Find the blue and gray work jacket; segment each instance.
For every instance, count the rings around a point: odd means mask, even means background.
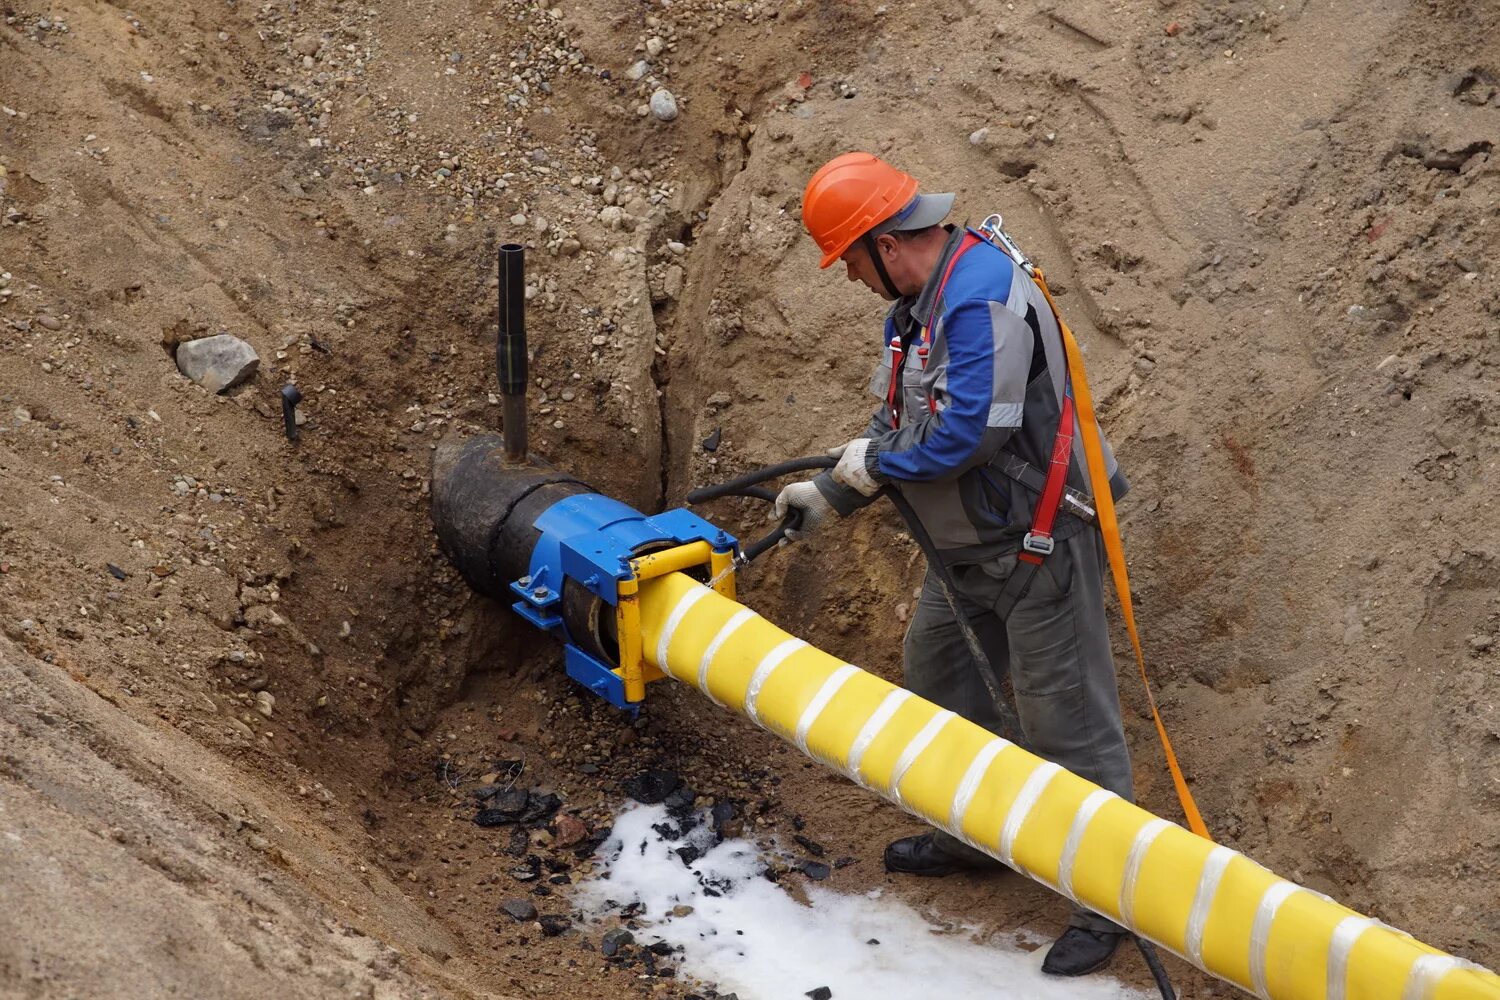
[[[870,382],[870,390],[882,400],[864,434],[875,442],[879,472],[907,499],[946,564],[980,563],[1016,551],[1029,527],[1050,460],[1066,382],[1066,361],[1058,324],[1040,288],[1004,251],[984,239],[958,260],[939,296],[939,287],[965,231],[955,226],[932,276],[918,295],[897,300],[886,317],[883,357]],[[835,482],[827,471],[814,479],[819,490],[842,516],[873,501]],[[890,345],[894,337],[909,345],[900,382],[899,427],[886,400],[896,353]],[[1087,494],[1081,430],[1077,424],[1067,486],[1078,494]],[[1058,541],[1075,534],[1088,524],[1063,504],[1053,532]],[[1129,488],[1106,441],[1102,445],[1115,499]],[[917,355],[927,326],[925,368]]]

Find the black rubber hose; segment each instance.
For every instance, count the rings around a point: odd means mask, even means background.
[[[908,501],[896,490],[887,487],[880,490],[896,507],[938,578],[946,600],[1000,717],[1002,737],[1020,743],[1022,734],[1019,719],[1004,692],[1001,677],[985,653],[967,613],[960,602],[956,585],[937,552],[935,545]],[[830,456],[808,456],[786,461],[760,469],[724,483],[697,489],[687,494],[687,503],[694,504],[726,496],[750,496],[774,501],[774,494],[760,487],[761,483],[794,473],[834,468],[838,460]],[[743,550],[742,565],[779,544],[787,530],[798,530],[789,517],[770,534]]]
[[[793,473],[833,468],[837,463],[837,459],[829,456],[809,456],[787,461],[763,468],[723,483],[699,488],[688,493],[685,500],[690,505],[725,496],[737,495],[760,496],[756,494],[746,492],[747,488]]]
[[[1164,1000],[1176,1000],[1176,995],[1166,971],[1153,945],[1148,941],[1138,935],[1133,935],[1139,950],[1155,981]]]
[[[1001,676],[989,659],[973,627],[972,621],[961,603],[956,586],[947,567],[938,555],[935,545],[910,504],[898,490],[887,487],[881,490],[897,509],[926,557],[929,567],[936,571],[947,602],[972,656],[978,665],[980,674],[991,696],[1000,719],[1002,736],[1014,743],[1023,743],[1021,726],[1017,715],[1003,689]]]

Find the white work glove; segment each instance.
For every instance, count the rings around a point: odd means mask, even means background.
[[[802,511],[801,529],[786,531],[786,539],[800,540],[810,534],[831,513],[832,507],[814,483],[810,480],[787,485],[778,495],[774,503],[771,520],[780,522],[792,508]]]
[[[840,484],[855,490],[866,497],[873,496],[881,487],[885,478],[879,474],[877,458],[879,450],[872,448],[872,440],[861,436],[835,448],[829,449],[830,456],[839,457],[839,462],[831,471],[832,478]]]

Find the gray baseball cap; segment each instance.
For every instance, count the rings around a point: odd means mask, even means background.
[[[942,223],[950,213],[955,197],[954,193],[916,194],[909,203],[894,215],[872,229],[869,234],[876,236],[896,231],[908,231],[922,229]]]

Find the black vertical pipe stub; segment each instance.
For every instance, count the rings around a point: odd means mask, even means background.
[[[529,374],[525,322],[525,295],[524,244],[508,243],[500,246],[498,254],[498,333],[496,345],[497,376],[504,401],[502,432],[507,460],[514,462],[525,462],[528,450],[525,399]]]

